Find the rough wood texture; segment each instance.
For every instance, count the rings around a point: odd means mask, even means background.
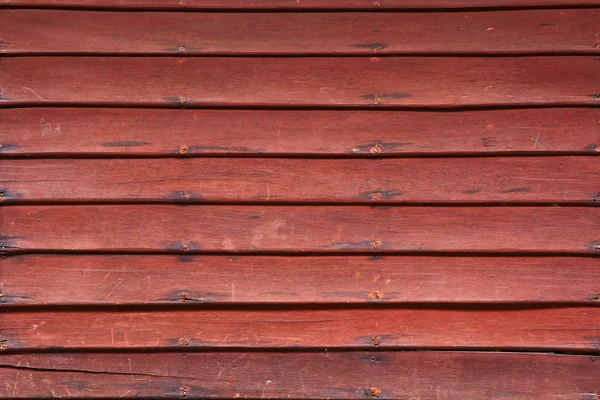
[[[288,0],[3,0],[3,4],[11,6],[46,7],[63,7],[90,8],[97,7],[134,9],[138,10],[143,8],[158,9],[175,9],[179,10],[190,9],[291,9],[295,10],[308,9],[334,9],[338,10],[349,9],[379,10],[404,9],[419,9],[430,8],[434,9],[471,8],[493,8],[514,7],[519,8],[589,6],[600,6],[599,0],[371,0],[304,0],[300,1]]]
[[[139,156],[160,155],[328,155],[343,156],[358,155],[381,156],[391,155],[506,154],[527,152],[596,154],[600,149],[600,108],[515,109],[450,112],[401,111],[366,111],[188,110],[61,108],[0,109],[0,154],[39,155],[133,155]]]
[[[255,256],[233,257],[209,256],[146,256],[124,255],[99,256],[63,255],[31,255],[10,257],[0,262],[1,294],[0,302],[3,306],[130,305],[175,304],[194,306],[204,303],[217,304],[271,304],[286,303],[303,304],[378,303],[525,303],[598,303],[600,292],[600,258],[549,257],[412,257],[380,256],[376,258],[359,256],[349,257],[301,257]]]
[[[600,389],[600,206],[600,28],[600,0],[0,0],[0,338],[0,399],[30,398],[309,399],[517,399],[597,400]]]
[[[545,10],[455,13],[184,13],[71,11],[57,10],[0,10],[0,25],[4,27],[0,53],[17,54],[247,54],[451,54],[455,53],[504,54],[558,53],[579,54],[599,54],[600,35],[597,22],[600,17],[600,10],[590,9],[571,10]]]
[[[495,158],[340,160],[268,159],[229,158],[225,159],[33,160],[0,160],[0,168],[3,172],[0,197],[5,203],[20,202],[188,202],[288,202],[407,203],[571,203],[591,204],[600,202],[600,157],[550,157],[538,158],[510,157]]]
[[[597,254],[600,249],[598,230],[600,223],[600,207],[378,207],[356,206],[217,206],[128,205],[82,206],[16,206],[0,208],[1,250],[8,252],[15,251],[50,250],[188,252],[222,251],[231,252],[362,252],[366,251],[451,252],[560,252]]]
[[[45,311],[13,312],[9,309],[3,316],[1,337],[5,350],[86,349],[228,348],[438,348],[516,350],[558,350],[597,351],[600,341],[597,332],[600,328],[600,307],[585,308],[507,309],[492,310],[476,309],[381,309],[279,310],[256,311],[244,310],[139,311],[103,311],[49,312]]]
[[[182,107],[205,106],[262,106],[399,107],[424,107],[600,105],[600,61],[594,56],[559,57],[497,57],[489,58],[451,57],[421,57],[375,58],[361,57],[333,58],[259,58],[85,57],[8,57],[0,60],[0,105],[137,105]]]
[[[253,398],[370,399],[374,398],[393,399],[447,399],[510,398],[527,399],[594,400],[600,390],[600,363],[596,357],[579,355],[492,353],[477,352],[391,352],[251,353],[233,352],[229,353],[111,354],[64,354],[4,355],[0,360],[0,398],[48,397],[109,398],[134,398],[145,397],[176,399],[187,398]]]

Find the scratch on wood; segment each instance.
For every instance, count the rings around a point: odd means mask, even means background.
[[[41,100],[43,101],[47,101],[45,99],[32,89],[28,87],[24,86],[22,86],[22,88],[32,93]]]

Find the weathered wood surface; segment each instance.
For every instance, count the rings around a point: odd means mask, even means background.
[[[1,241],[0,249],[6,252],[49,251],[105,251],[200,252],[214,251],[237,252],[391,252],[537,252],[597,254],[600,249],[598,230],[600,223],[600,207],[401,207],[335,206],[244,206],[104,205],[82,206],[14,206],[0,208]]]
[[[600,258],[581,257],[412,257],[380,256],[376,258],[359,256],[312,257],[245,256],[241,257],[206,256],[66,255],[29,255],[9,257],[0,263],[2,282],[0,305],[5,306],[137,305],[178,304],[189,306],[204,304],[282,304],[401,303],[425,303],[433,306],[437,303],[561,303],[584,304],[598,303],[600,295]]]
[[[250,353],[238,352],[216,353],[176,353],[140,354],[118,353],[4,355],[0,360],[0,398],[56,397],[103,398],[135,398],[144,397],[177,399],[186,398],[255,398],[368,399],[372,398],[395,399],[417,398],[424,399],[458,399],[499,398],[575,400],[595,400],[600,389],[600,362],[596,356],[572,355],[467,352],[390,352]]]
[[[491,399],[495,398],[596,400],[600,391],[600,274],[600,201],[598,151],[600,147],[600,1],[596,0],[255,0],[39,0],[4,0],[0,6],[0,193],[0,274],[0,399],[37,397],[136,398]],[[523,352],[580,352],[572,356]]]
[[[257,156],[314,155],[350,156],[355,155],[381,156],[392,155],[416,155],[544,153],[596,154],[600,149],[600,108],[515,109],[444,112],[410,111],[330,111],[302,110],[192,110],[73,108],[40,108],[0,109],[0,155],[111,155],[153,156],[158,155],[253,155]]]
[[[582,308],[484,309],[435,309],[427,308],[389,309],[358,309],[230,310],[226,309],[210,310],[118,311],[58,311],[6,312],[3,316],[0,337],[6,350],[85,349],[234,348],[411,348],[461,349],[597,351],[600,341],[597,333],[600,328],[600,307],[583,307]]]
[[[10,6],[95,8],[93,7],[133,9],[139,10],[144,8],[155,9],[175,9],[179,10],[192,9],[242,9],[246,10],[259,9],[288,9],[292,10],[313,9],[329,9],[333,10],[356,9],[383,11],[397,9],[430,9],[477,8],[496,8],[511,7],[520,8],[594,6],[600,6],[599,0],[384,0],[303,0],[299,1],[291,0],[3,0],[3,5]]]
[[[265,13],[183,13],[76,11],[54,10],[14,10],[0,10],[0,25],[3,29],[0,53],[15,54],[216,54],[390,54],[531,54],[535,53],[600,54],[600,35],[597,22],[600,17],[600,10],[593,9],[512,11],[453,13]]]
[[[562,57],[416,57],[380,58],[356,57],[334,58],[248,58],[102,57],[5,57],[0,62],[0,105],[110,105],[115,106],[138,105],[183,107],[206,106],[277,106],[370,107],[374,108],[399,107],[533,106],[600,105],[600,61],[594,56],[566,56]]]
[[[600,157],[510,157],[505,158],[403,159],[385,159],[329,160],[224,158],[216,159],[36,160],[0,160],[0,168],[3,172],[0,195],[6,204],[16,202],[182,202],[186,203],[211,202],[299,202],[314,203],[333,202],[356,203],[536,203],[557,204],[561,203],[600,204]]]

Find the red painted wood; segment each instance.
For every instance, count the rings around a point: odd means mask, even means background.
[[[103,256],[61,255],[31,255],[10,257],[0,263],[1,304],[5,306],[78,305],[122,305],[179,304],[192,306],[204,303],[216,304],[345,303],[573,303],[585,304],[597,303],[600,295],[600,258],[548,257],[410,257],[382,256],[374,258],[360,256],[348,257],[299,257],[255,256],[233,257],[209,256],[144,256],[122,255]]]
[[[596,36],[600,11],[593,9],[550,10],[450,13],[234,13],[113,12],[48,10],[0,10],[0,23],[4,28],[0,53],[17,54],[237,54],[450,54],[456,53],[509,54],[553,53],[586,54],[599,54],[600,34]]]
[[[436,348],[526,350],[566,350],[593,351],[600,345],[600,341],[596,333],[600,327],[600,307],[587,308],[508,309],[504,310],[450,309],[357,309],[252,311],[248,310],[141,311],[137,312],[122,311],[30,312],[7,312],[3,317],[2,339],[7,350],[58,349],[99,349],[214,348],[228,347],[243,348],[362,348],[367,347],[390,348]]]
[[[344,160],[267,159],[230,158],[214,159],[42,160],[0,160],[0,169],[4,171],[2,183],[4,202],[83,202],[87,201],[110,202],[292,202],[427,203],[482,203],[497,202],[582,203],[600,202],[598,179],[600,175],[600,157],[510,157],[495,158]]]
[[[0,154],[43,155],[182,155],[210,154],[227,155],[362,155],[461,154],[541,152],[595,154],[600,148],[600,108],[519,109],[452,112],[398,111],[327,111],[197,110],[125,109],[60,108],[0,109]]]
[[[180,10],[191,9],[292,9],[296,10],[307,9],[353,9],[376,10],[411,9],[417,9],[430,8],[434,9],[453,8],[491,8],[514,7],[520,8],[590,6],[600,6],[598,0],[371,0],[304,0],[300,1],[282,0],[3,0],[4,4],[19,7],[67,7],[86,8],[99,7],[133,9],[138,10],[142,8],[159,9],[176,9]]]
[[[355,252],[359,251],[458,252],[548,252],[597,253],[600,247],[598,232],[600,224],[600,207],[400,207],[336,206],[213,206],[133,205],[91,206],[15,206],[0,208],[1,248],[5,251],[51,250],[189,252],[223,251],[230,252]]]
[[[599,390],[600,370],[598,357],[579,355],[420,351],[416,352],[280,353],[181,353],[139,354],[120,353],[4,355],[0,360],[0,398],[24,398],[28,396],[95,398],[132,398],[145,397],[179,399],[184,395],[188,398],[261,398],[367,399],[371,398],[396,399],[414,398],[429,399],[467,399],[508,397],[522,399],[562,399],[593,400]]]
[[[230,58],[66,57],[44,57],[4,58],[0,64],[1,105],[139,105],[184,107],[205,106],[332,106],[357,106],[378,108],[393,107],[437,107],[557,105],[598,105],[600,89],[600,65],[596,56],[572,57],[495,57],[491,58],[447,57],[408,57],[371,59],[367,58]]]

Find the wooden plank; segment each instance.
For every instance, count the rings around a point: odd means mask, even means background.
[[[597,22],[600,17],[600,10],[593,9],[442,13],[225,13],[122,12],[0,9],[0,23],[4,28],[0,53],[13,54],[212,54],[220,55],[237,54],[452,54],[527,54],[538,53],[597,54],[600,46]]]
[[[600,249],[598,230],[600,223],[600,207],[401,207],[335,206],[257,206],[89,205],[85,206],[16,206],[0,208],[1,249],[7,252],[46,251],[141,251],[164,252],[323,252],[522,252],[597,253]]]
[[[0,160],[0,169],[4,171],[1,185],[4,203],[39,202],[182,202],[187,203],[210,202],[293,202],[313,203],[332,202],[363,203],[544,203],[548,204],[573,203],[588,204],[600,202],[598,179],[600,175],[600,157],[510,157],[494,158],[339,160],[265,159],[231,158],[209,159],[41,160]]]
[[[73,398],[135,398],[144,397],[178,399],[185,398],[263,398],[366,399],[373,398],[396,399],[458,399],[497,398],[581,400],[594,400],[599,390],[600,366],[597,357],[580,355],[418,351],[414,352],[392,352],[248,353],[238,352],[216,353],[100,353],[4,355],[0,361],[0,398],[56,397]]]
[[[559,57],[504,57],[482,58],[458,57],[422,57],[372,58],[364,57],[326,58],[255,58],[93,57],[8,57],[0,60],[1,105],[106,105],[119,106],[136,105],[185,107],[208,106],[266,106],[371,107],[431,107],[600,105],[600,64],[597,57],[589,56]]]
[[[3,4],[13,7],[94,8],[139,9],[143,8],[152,9],[175,9],[179,10],[192,9],[267,9],[300,10],[304,9],[367,10],[422,9],[485,8],[503,8],[507,7],[522,8],[554,7],[599,6],[598,0],[371,0],[304,0],[300,1],[280,0],[3,0]]]
[[[600,258],[550,257],[410,257],[382,256],[374,258],[361,256],[347,257],[292,257],[264,256],[228,257],[214,256],[147,256],[125,255],[102,256],[90,255],[32,255],[9,257],[0,263],[1,291],[0,303],[4,306],[90,305],[227,304],[282,304],[371,303],[571,303],[584,304],[597,303],[600,295]]]
[[[41,108],[0,109],[0,154],[39,155],[127,155],[146,156],[175,154],[180,155],[367,155],[371,156],[435,154],[504,154],[537,152],[594,154],[600,150],[600,108],[517,109],[444,112],[410,111],[372,111],[224,110]]]
[[[600,339],[597,334],[600,324],[600,307],[569,308],[559,308],[486,310],[482,309],[442,309],[420,308],[396,309],[375,309],[243,310],[223,310],[107,311],[13,312],[9,309],[3,316],[1,337],[6,350],[34,350],[113,349],[206,348],[406,348],[528,350],[595,351],[600,345]]]

